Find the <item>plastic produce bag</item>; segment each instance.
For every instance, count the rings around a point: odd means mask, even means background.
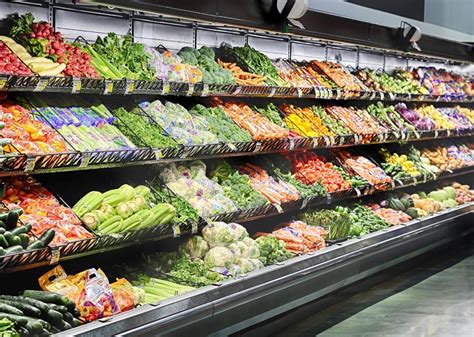
[[[201,236],[197,235],[191,238],[185,242],[182,248],[183,248],[184,252],[185,252],[193,258],[203,258],[205,255],[209,250],[209,245]]]
[[[227,246],[234,242],[234,233],[231,227],[227,224],[223,222],[213,222],[203,228],[202,233],[203,237],[207,242],[211,248],[219,246]]]

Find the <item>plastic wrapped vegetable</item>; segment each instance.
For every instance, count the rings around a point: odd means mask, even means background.
[[[225,247],[218,246],[210,249],[207,253],[204,258],[204,262],[207,268],[211,269],[216,267],[221,268],[230,268],[234,262],[234,256],[231,250]]]
[[[245,258],[241,258],[236,261],[236,264],[239,266],[243,273],[247,273],[252,271],[254,270],[254,266],[251,261],[250,259]]]
[[[189,239],[183,246],[183,250],[192,257],[195,258],[203,258],[208,251],[209,251],[209,245],[201,236],[197,235]]]
[[[249,235],[246,228],[239,224],[235,223],[229,223],[228,226],[233,230],[234,234],[235,241],[240,241],[245,239],[249,237]]]
[[[203,228],[202,233],[204,239],[206,240],[210,247],[223,246],[227,246],[235,241],[235,234],[231,227],[227,224],[223,222],[213,222]]]
[[[260,252],[258,246],[254,240],[250,238],[245,238],[244,240],[237,242],[237,243],[240,248],[242,257],[255,259],[259,258],[260,254]]]

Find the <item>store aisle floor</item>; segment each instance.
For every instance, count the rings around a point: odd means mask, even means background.
[[[398,275],[383,283],[356,294],[285,329],[272,337],[289,337],[294,336],[307,337],[311,336],[326,337],[374,337],[379,336],[428,337],[474,337],[474,260],[473,247],[470,246],[470,256],[459,259],[459,255],[450,257],[434,257],[441,259],[427,265],[416,266],[416,268]]]

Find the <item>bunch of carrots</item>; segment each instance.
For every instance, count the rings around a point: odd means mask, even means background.
[[[218,59],[218,64],[223,68],[232,72],[234,78],[237,84],[242,85],[247,85],[260,86],[264,84],[266,77],[264,76],[243,71],[241,68],[234,63],[224,62]]]
[[[226,113],[236,124],[250,133],[253,139],[258,141],[269,140],[286,139],[289,135],[289,131],[273,123],[267,118],[254,111],[247,105],[243,103],[225,103],[222,107]]]
[[[318,156],[312,152],[305,152],[303,153],[292,153],[290,156],[293,168],[293,172],[298,180],[307,185],[311,185],[320,182],[328,192],[332,192],[351,188],[351,182],[345,180],[340,173],[335,170],[333,164],[326,161],[325,157]]]
[[[268,175],[267,171],[255,165],[248,163],[237,168],[241,174],[245,174],[249,176],[252,187],[273,204],[279,204],[290,201],[295,201],[300,199],[300,195],[297,189],[292,185],[281,180],[278,180]]]
[[[345,165],[349,167],[359,176],[367,180],[370,184],[374,186],[392,182],[392,179],[379,167],[363,156],[353,155],[346,151],[340,151],[339,156],[343,161]]]

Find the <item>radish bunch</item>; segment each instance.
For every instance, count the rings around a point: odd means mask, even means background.
[[[0,41],[0,74],[4,74],[27,75],[31,75],[32,73],[20,60],[7,46],[6,44]]]
[[[63,74],[67,76],[95,78],[100,77],[96,69],[91,64],[91,56],[86,52],[82,51],[78,45],[72,44],[65,41],[60,32],[55,32],[53,27],[48,22],[34,22],[34,17],[30,13],[21,16],[16,20],[12,29],[12,36],[23,45],[32,55],[37,56],[47,57],[60,64],[66,64]]]

